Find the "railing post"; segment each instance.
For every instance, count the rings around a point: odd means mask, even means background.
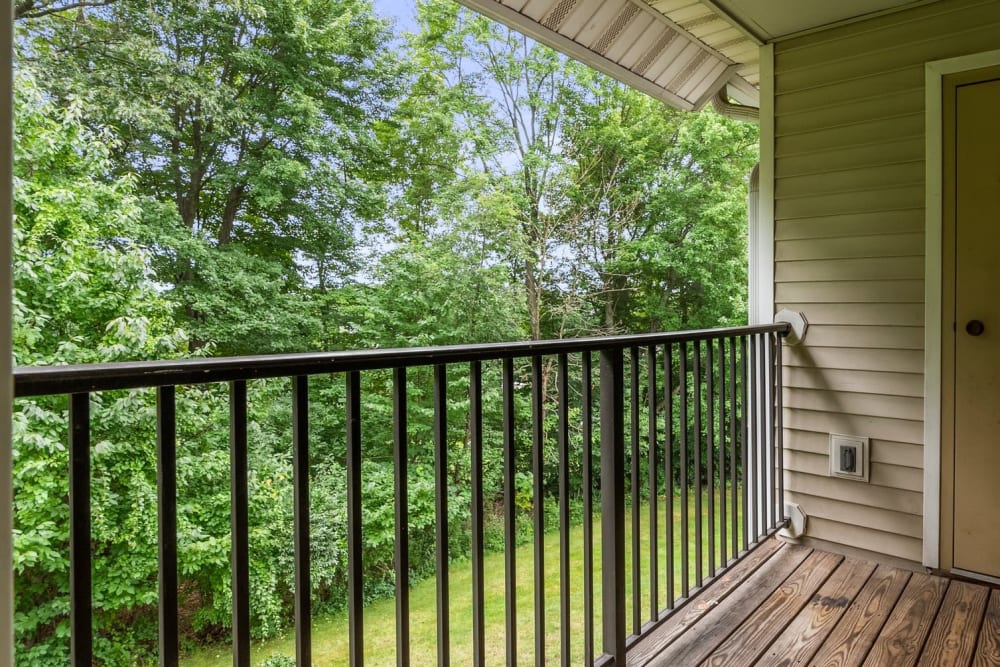
[[[625,587],[624,484],[625,480],[623,420],[623,355],[621,349],[601,351],[600,358],[601,500],[602,554],[602,592],[604,651],[614,659],[614,665],[625,665]]]
[[[295,565],[294,580],[295,587],[294,600],[295,652],[297,667],[308,667],[312,666],[311,633],[312,616],[311,609],[310,512],[309,467],[309,431],[308,376],[298,376],[292,379],[292,466],[293,488],[293,556]]]
[[[250,649],[249,554],[248,443],[247,383],[244,379],[230,382],[230,453],[231,475],[231,567],[233,659],[234,667],[249,667],[251,662]]]
[[[75,393],[70,396],[69,415],[69,496],[70,516],[69,537],[70,559],[70,661],[73,666],[88,667],[93,661],[92,628],[92,571],[91,548],[91,506],[90,397],[88,393]]]

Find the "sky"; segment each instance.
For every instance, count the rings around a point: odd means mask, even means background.
[[[394,27],[394,32],[398,33],[404,31],[408,31],[414,29],[416,24],[414,19],[415,7],[415,0],[374,0],[373,4],[376,11],[377,15],[395,19],[396,23]]]

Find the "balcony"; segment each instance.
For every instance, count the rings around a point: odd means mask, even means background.
[[[627,656],[627,665],[734,665],[811,665],[819,667],[854,665],[972,665],[1000,665],[1000,589],[916,572],[780,542],[772,538],[760,544],[725,573],[687,602],[686,606],[632,645]]]
[[[72,665],[93,665],[95,628],[94,547],[91,537],[92,403],[96,394],[121,390],[156,391],[159,657],[162,665],[179,664],[177,389],[193,385],[228,382],[231,522],[232,653],[234,665],[250,665],[251,623],[248,505],[248,385],[265,378],[291,378],[291,448],[294,498],[294,629],[297,664],[312,665],[309,378],[331,375],[345,386],[349,664],[364,664],[364,635],[385,630],[366,626],[362,473],[365,375],[384,374],[392,403],[394,490],[396,663],[410,664],[410,564],[408,506],[408,379],[420,369],[431,376],[434,481],[437,664],[450,665],[455,642],[470,642],[473,664],[485,664],[488,638],[484,607],[484,507],[493,501],[502,504],[506,544],[515,544],[516,465],[518,434],[529,434],[533,545],[531,601],[534,632],[530,643],[517,635],[517,562],[512,548],[504,549],[504,653],[508,664],[555,655],[566,665],[575,654],[587,664],[659,664],[666,635],[698,614],[707,595],[718,597],[720,609],[742,597],[730,593],[745,582],[755,591],[762,574],[812,562],[796,547],[779,547],[768,537],[783,524],[781,420],[781,341],[788,324],[600,338],[424,348],[15,369],[17,397],[68,396],[70,637]],[[449,622],[449,467],[448,428],[449,380],[457,372],[468,385],[467,432],[471,471],[472,636],[453,638]],[[503,485],[499,499],[483,497],[484,411],[501,414]],[[582,600],[571,597],[570,504],[582,503],[583,523]],[[558,617],[546,611],[545,560],[559,562]],[[557,489],[544,488],[543,442],[551,437],[558,447]],[[516,419],[515,396],[519,391],[530,400],[530,420]],[[546,526],[545,503],[558,505],[557,526]],[[558,531],[557,553],[547,553],[543,535]],[[491,382],[500,406],[483,402]],[[546,390],[545,369],[553,370],[555,390]],[[571,429],[582,444],[572,447]],[[582,624],[573,624],[582,608]]]

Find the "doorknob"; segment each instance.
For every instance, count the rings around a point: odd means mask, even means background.
[[[970,320],[966,325],[965,329],[968,334],[972,336],[980,336],[985,330],[983,322],[979,320]]]

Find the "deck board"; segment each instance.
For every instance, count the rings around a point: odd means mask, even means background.
[[[647,664],[652,666],[667,665],[696,665],[706,658],[730,633],[774,592],[782,583],[811,553],[811,549],[794,545],[786,545],[780,552],[781,558],[772,558],[746,579],[740,587],[702,617],[695,627],[698,632],[685,632],[669,645],[664,653],[654,656]]]
[[[788,544],[765,542],[692,597],[678,610],[630,647],[627,663],[630,667],[681,665],[788,667],[795,665],[834,667],[920,665],[1000,667],[1000,588],[919,573]]]
[[[995,667],[1000,664],[1000,590],[992,590],[989,602],[979,635],[978,647],[972,663],[973,667]]]
[[[843,559],[840,555],[823,552],[813,552],[781,585],[778,589],[745,620],[702,664],[708,667],[731,664],[751,664],[755,662],[787,624],[796,616],[837,568]]]
[[[987,588],[960,581],[952,581],[949,586],[927,640],[925,648],[920,657],[918,665],[928,667],[939,665],[968,665],[972,658],[989,593]]]
[[[809,603],[770,646],[762,662],[775,667],[788,667],[794,665],[805,665],[818,651],[875,570],[875,563],[847,558],[819,590]]]
[[[731,593],[739,588],[743,581],[785,546],[773,539],[766,541],[744,556],[702,591],[687,604],[672,615],[631,650],[627,654],[627,666],[644,665],[693,625]]]
[[[896,667],[911,667],[916,664],[949,582],[942,578],[918,573],[914,573],[863,664],[867,667],[877,667],[883,665],[892,665]]]
[[[811,663],[811,667],[855,667],[863,662],[881,629],[910,578],[909,572],[880,565],[862,589]]]

